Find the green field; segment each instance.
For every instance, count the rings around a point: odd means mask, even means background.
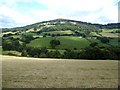
[[[92,42],[97,42],[99,44],[97,45],[101,47],[102,46],[110,46],[107,44],[103,43],[102,44],[100,40],[96,39],[89,39],[88,38],[89,42],[94,43]]]
[[[2,56],[2,73],[2,87],[5,88],[117,88],[118,86],[118,61],[114,60],[77,60],[59,59],[45,59],[38,58],[40,59],[34,58],[19,57],[7,56]]]
[[[115,33],[103,32],[99,33],[104,37],[118,37],[118,35],[119,34]]]
[[[112,40],[111,38],[109,44],[113,46],[119,46],[120,44],[120,42],[118,42],[118,38],[113,38]]]
[[[102,29],[102,32],[111,33],[109,32],[114,32],[119,29]]]
[[[50,34],[61,34],[59,35],[68,34],[74,34],[74,32],[70,30],[65,30],[67,31],[52,31],[48,32],[44,32],[40,35],[44,35],[45,33]]]
[[[91,36],[101,36],[95,32],[92,32],[88,35]]]
[[[56,39],[60,40],[61,44],[61,45],[56,48],[61,49],[67,49],[65,48],[69,49],[73,49],[75,48],[79,49],[83,48],[87,46],[89,46],[90,42],[84,38],[82,38],[71,36],[72,37],[66,36],[59,36],[61,37],[56,37]],[[31,41],[30,45],[29,43],[28,46],[35,47],[44,47],[51,48],[50,44],[48,43],[53,39],[55,38],[53,37],[48,37],[44,38],[39,38],[35,40]]]

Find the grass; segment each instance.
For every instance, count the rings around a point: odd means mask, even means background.
[[[104,46],[110,46],[107,44],[105,44],[100,41],[101,40],[95,39],[88,39],[89,42],[94,43],[92,42],[97,42],[99,44],[97,45],[101,47]]]
[[[70,36],[72,37],[67,36],[69,37],[58,37],[58,41],[59,39],[61,41],[61,45],[57,47],[61,49],[67,49],[65,48],[73,49],[75,48],[79,49],[84,48],[88,46],[89,46],[90,42],[84,38],[74,37]]]
[[[119,46],[120,44],[120,42],[118,42],[118,38],[114,38],[110,39],[110,40],[109,44],[113,46]]]
[[[25,33],[27,32],[23,33],[23,35],[29,35],[36,36],[37,34],[30,32]]]
[[[59,40],[60,40],[61,43],[62,44],[57,47],[59,49],[67,49],[65,48],[72,49],[77,48],[78,49],[85,48],[83,47],[89,46],[90,42],[84,38],[82,38],[71,36],[61,36],[56,38]],[[39,38],[35,40],[31,41],[30,45],[29,43],[28,46],[35,47],[46,47],[50,49],[51,47],[49,43],[53,38],[54,40],[54,37],[48,37],[44,38]]]
[[[113,38],[114,37],[118,37],[118,35],[119,34],[115,33],[103,32],[99,33],[104,37],[112,37]]]
[[[114,32],[119,29],[102,29],[102,32],[100,34],[104,37],[109,37],[113,38],[118,37],[118,33],[111,33]]]
[[[51,39],[52,41],[52,37],[48,37],[44,38],[41,37],[41,38],[36,39],[30,42],[31,43],[27,45],[33,47],[45,47],[50,48],[50,44],[49,43]]]
[[[88,35],[91,36],[101,36],[95,32],[92,32]]]
[[[54,31],[48,32],[44,32],[40,35],[44,35],[45,33],[50,34],[61,34],[59,35],[68,34],[74,34],[74,32],[70,30],[65,30],[67,31]]]
[[[102,32],[104,32],[108,33],[113,32],[119,29],[102,29]]]
[[[3,88],[117,88],[118,84],[118,61],[114,60],[69,60],[65,59],[61,60],[55,59],[43,59],[31,58],[27,58],[8,56],[3,56],[2,63],[3,68],[2,66],[3,71],[2,76],[3,76],[2,79]]]
[[[21,56],[21,52],[15,51],[3,51],[2,54],[4,55],[17,56]]]

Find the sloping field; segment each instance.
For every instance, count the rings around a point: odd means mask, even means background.
[[[2,58],[3,79],[2,84],[3,82],[3,88],[102,88],[117,88],[118,84],[118,61],[108,60],[107,61],[101,60],[93,61],[95,60],[72,60],[62,59],[64,60],[58,59],[48,59],[26,58],[20,57],[6,56],[2,56],[3,60]]]
[[[89,46],[90,42],[84,38],[81,38],[72,36],[68,37],[70,36],[61,36],[56,38],[59,40],[60,40],[61,44],[56,48],[61,49],[67,49],[65,48],[69,49],[73,49],[75,48],[79,49],[83,48],[87,46]],[[30,42],[31,43],[27,45],[29,46],[34,47],[44,47],[51,48],[51,47],[49,42],[53,39],[55,38],[53,37],[47,37],[45,38],[39,38],[34,40]]]
[[[41,34],[44,35],[45,33],[50,34],[61,34],[59,35],[68,34],[74,34],[74,32],[70,30],[65,30],[67,31],[56,31],[44,32]]]
[[[104,37],[119,37],[118,33],[113,33],[105,32],[101,32],[103,33],[99,33]]]

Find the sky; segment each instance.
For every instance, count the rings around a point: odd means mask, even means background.
[[[0,0],[0,28],[5,28],[18,27],[27,25],[43,21],[46,21],[60,18],[67,19],[82,21],[86,22],[103,24],[112,23],[117,23],[118,21],[118,4],[119,0]]]

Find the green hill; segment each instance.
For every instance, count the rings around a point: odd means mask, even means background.
[[[120,27],[118,25],[118,27],[116,26],[120,23],[101,25],[103,24],[93,24],[85,22],[71,20],[63,19],[57,19],[53,20],[36,23],[34,24],[21,27],[11,28],[6,28],[2,29],[4,33],[0,33],[0,35],[2,38],[3,48],[2,46],[3,53],[7,51],[7,53],[9,53],[11,55],[10,53],[16,51],[23,54],[20,55],[24,56],[39,57],[43,57],[70,58],[82,58],[91,59],[97,58],[100,56],[96,57],[93,57],[99,52],[99,54],[97,54],[98,55],[100,54],[106,58],[108,57],[113,59],[114,58],[118,58],[117,55],[115,57],[111,57],[111,52],[117,53],[116,51],[111,51],[111,49],[107,49],[110,48],[116,48],[112,50],[117,50],[119,48],[119,44],[120,42],[118,38],[119,30]],[[89,56],[89,50],[88,52],[86,51],[90,49],[91,49],[90,51],[94,53],[92,58],[90,57],[90,58],[86,56]],[[103,55],[107,53],[109,53],[110,55],[106,56]],[[52,44],[50,43],[53,39],[53,43]],[[62,52],[63,56],[60,55]],[[95,48],[95,52],[94,50]]]

